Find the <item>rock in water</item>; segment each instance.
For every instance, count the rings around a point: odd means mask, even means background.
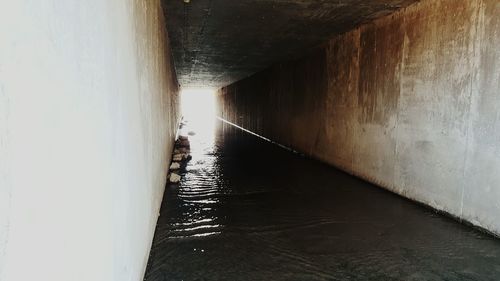
[[[176,170],[180,169],[180,164],[176,162],[173,162],[170,166],[170,170]]]
[[[181,176],[175,173],[171,173],[169,179],[170,182],[172,183],[176,183],[180,182],[181,178]]]
[[[189,131],[188,134],[190,136],[194,136],[195,134],[195,132],[193,131]]]
[[[182,161],[183,157],[183,154],[176,154],[174,155],[172,160],[176,162]]]
[[[176,143],[177,148],[189,148],[190,146],[190,144],[188,140],[178,140]]]

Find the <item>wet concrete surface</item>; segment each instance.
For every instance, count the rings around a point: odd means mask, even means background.
[[[233,127],[218,122],[214,134],[207,130],[190,138],[193,158],[187,167],[180,184],[167,186],[145,278],[149,281],[176,280],[498,280],[500,276],[500,241],[435,212],[319,162],[302,157]]]

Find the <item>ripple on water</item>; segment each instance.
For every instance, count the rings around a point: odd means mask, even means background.
[[[218,137],[200,134],[190,137],[192,161],[188,163],[180,185],[167,187],[146,274],[146,281],[181,280],[495,280],[500,274],[500,243],[495,239],[459,224],[373,186],[324,165],[305,159],[244,133],[228,127],[218,131]]]

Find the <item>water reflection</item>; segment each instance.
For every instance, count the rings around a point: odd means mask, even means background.
[[[183,133],[194,132],[190,139],[193,158],[184,172],[180,185],[167,186],[156,231],[146,276],[147,281],[180,280],[495,280],[500,274],[500,242],[401,198],[327,166],[301,157],[220,122],[214,121],[214,125],[188,119]]]
[[[178,239],[194,237],[204,237],[219,234],[223,228],[217,209],[221,187],[219,178],[216,154],[215,137],[215,98],[211,90],[199,89],[183,90],[182,97],[183,104],[182,109],[184,118],[179,134],[189,136],[192,159],[181,173],[182,179],[179,185],[168,186],[166,193],[172,202],[166,208],[175,214],[175,223],[166,224],[166,239]]]

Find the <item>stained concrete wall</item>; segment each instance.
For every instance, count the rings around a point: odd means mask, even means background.
[[[272,140],[335,166],[411,199],[419,201],[500,235],[500,132],[500,16],[500,6],[497,0],[459,1],[455,0],[421,1],[421,2],[342,34],[298,60],[281,63],[220,90],[219,97],[222,118]]]
[[[163,192],[167,169],[178,122],[178,84],[172,65],[160,1],[127,0],[123,1],[101,0],[72,1],[46,0],[42,1],[0,1],[0,281],[48,280],[55,281],[80,280],[142,280]]]

